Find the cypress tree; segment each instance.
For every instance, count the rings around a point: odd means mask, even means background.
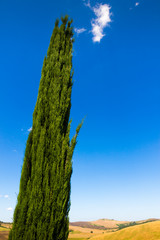
[[[75,136],[70,141],[70,129],[71,121],[69,121],[71,102],[72,79],[73,75],[72,68],[72,57],[73,35],[73,30],[71,26],[72,21],[69,21],[67,16],[61,19],[63,23],[59,27],[59,21],[57,20],[52,34],[49,47],[43,65],[39,89],[38,96],[33,116],[33,126],[27,141],[20,183],[20,188],[17,200],[17,204],[14,213],[13,226],[9,236],[9,240],[67,240],[69,231],[69,220],[68,215],[70,207],[70,182],[72,171],[72,158],[78,134],[82,124],[77,127]]]

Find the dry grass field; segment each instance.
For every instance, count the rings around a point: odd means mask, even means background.
[[[98,240],[160,240],[160,221],[155,221],[146,223],[147,219],[146,221],[139,221],[140,225],[137,225],[125,228],[121,230],[115,230],[114,228],[117,221],[111,220],[107,220],[106,219],[105,224],[106,227],[111,226],[109,227],[113,226],[113,230],[101,230],[92,228],[87,228],[75,226],[70,226],[70,230],[72,230],[69,235],[69,239],[74,240],[85,240],[89,239]],[[92,222],[98,224],[104,223],[100,220]],[[106,225],[107,221],[111,221],[111,225]],[[118,224],[120,223],[118,220]]]
[[[87,228],[76,226],[70,226],[70,230],[69,239],[76,240],[80,240],[89,239],[94,236],[98,236],[104,233],[104,232],[107,233],[107,231],[106,230],[102,230],[91,228]]]
[[[131,227],[126,228],[121,230],[114,233],[108,233],[103,235],[95,236],[92,238],[90,239],[99,240],[137,240],[160,240],[160,221],[155,221],[157,222],[144,223],[144,224]]]

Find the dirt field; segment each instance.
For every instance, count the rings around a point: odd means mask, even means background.
[[[7,240],[8,238],[9,231],[0,231],[0,240]]]
[[[78,226],[82,228],[87,228],[94,229],[92,228],[102,230],[107,230],[107,228],[106,228],[102,225],[98,225],[94,224],[94,221],[93,223],[89,222],[74,222],[76,223],[72,222],[73,223],[70,223],[71,228],[73,226]]]

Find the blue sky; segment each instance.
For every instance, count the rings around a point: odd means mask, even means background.
[[[13,211],[19,189],[19,183],[26,141],[28,136],[29,130],[32,125],[32,114],[35,106],[43,61],[45,55],[47,51],[55,20],[66,13],[74,19],[75,38],[73,58],[74,78],[71,117],[73,119],[71,135],[74,134],[77,125],[85,115],[86,116],[84,124],[79,136],[73,160],[73,167],[70,221],[83,220],[92,220],[100,218],[107,218],[125,220],[136,220],[154,217],[160,218],[160,96],[159,92],[160,84],[160,73],[159,69],[160,59],[160,2],[156,0],[91,0],[90,2],[81,0],[61,0],[57,1],[45,0],[27,0],[21,1],[1,0],[0,5],[0,27],[1,31],[0,44],[0,70],[1,76],[0,99],[1,107],[0,130],[0,220],[7,221],[12,221]]]

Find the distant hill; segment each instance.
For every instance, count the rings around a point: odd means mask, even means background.
[[[73,226],[84,228],[97,229],[103,230],[107,230],[107,228],[105,226],[93,224],[92,222],[85,222],[81,221],[83,222],[71,222],[70,224],[71,228]]]
[[[94,221],[84,221],[74,222],[70,222],[70,228],[72,228],[72,226],[75,226],[83,228],[97,229],[102,230],[115,230],[127,227],[134,225],[144,224],[145,223],[149,222],[158,221],[158,219],[156,219],[152,218],[152,219],[143,220],[139,221],[121,221],[106,219],[101,219]]]

